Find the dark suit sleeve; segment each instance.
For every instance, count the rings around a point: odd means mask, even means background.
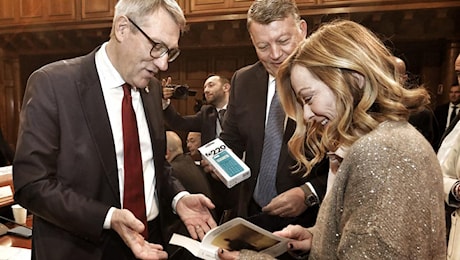
[[[189,115],[183,116],[178,113],[175,109],[171,103],[163,112],[164,118],[167,125],[170,128],[177,131],[184,131],[201,132],[202,121],[201,119],[202,115],[201,111],[194,115]]]
[[[324,158],[319,164],[315,165],[309,175],[307,177],[305,181],[310,182],[319,198],[320,203],[324,198],[326,193],[327,185],[327,181],[329,169],[329,163],[327,158]]]
[[[45,71],[39,71],[32,74],[27,85],[20,117],[20,126],[15,160],[13,166],[13,177],[15,192],[15,200],[25,207],[36,216],[74,234],[87,238],[98,239],[102,232],[103,224],[107,211],[111,207],[82,194],[93,192],[100,194],[108,193],[99,184],[100,180],[93,176],[105,176],[96,171],[97,167],[93,167],[96,158],[79,158],[79,154],[74,151],[83,150],[80,156],[93,156],[87,144],[87,140],[82,140],[81,147],[68,147],[62,142],[63,136],[69,136],[71,131],[67,128],[67,124],[75,124],[75,120],[81,120],[81,118],[69,118],[60,112],[59,109],[65,110],[58,103],[68,96],[56,96],[57,85],[61,85]],[[77,102],[68,102],[64,105],[71,107],[75,106]],[[66,84],[71,84],[71,79],[61,78]],[[80,183],[72,188],[64,183],[76,183]],[[73,168],[64,167],[65,163],[75,164]],[[71,156],[66,160],[62,160],[67,151]],[[66,95],[73,96],[76,94],[69,90]],[[84,119],[79,128],[85,129]],[[79,141],[75,135],[74,143],[78,143]]]
[[[238,81],[239,72],[237,70],[232,77],[231,82],[231,86],[228,106],[225,115],[225,120],[223,125],[223,129],[220,135],[220,137],[233,151],[236,155],[242,158],[243,154],[246,149],[243,142],[239,141],[244,139],[241,135],[238,126],[238,116],[235,111],[238,111],[238,99],[236,98],[237,94],[236,95],[237,88],[234,83]]]
[[[162,110],[162,90],[161,83],[155,78],[151,81],[149,86],[151,90],[149,93],[141,91],[147,122],[149,125],[150,134],[154,152],[155,167],[157,183],[156,188],[158,192],[161,210],[172,211],[171,207],[171,203],[175,195],[176,195],[181,191],[185,190],[181,182],[172,175],[172,168],[165,158],[166,148],[166,137],[163,119],[160,114]]]

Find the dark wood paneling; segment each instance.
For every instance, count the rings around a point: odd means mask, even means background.
[[[18,90],[19,91],[18,85],[19,73],[19,64],[18,59],[4,57],[0,59],[0,127],[4,136],[10,145],[14,149],[17,136],[19,117],[19,107],[21,103],[19,100]]]

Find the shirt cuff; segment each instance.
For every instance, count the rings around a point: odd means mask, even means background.
[[[305,184],[306,184],[314,195],[319,199],[319,197],[316,192],[314,188],[310,182],[306,182]]]
[[[114,206],[113,208],[112,206],[108,211],[104,221],[103,228],[106,229],[111,229],[111,220],[113,213],[115,210]]]
[[[180,192],[174,197],[172,201],[172,205],[173,213],[176,214],[177,214],[176,212],[176,208],[177,204],[181,198],[182,198],[187,195],[190,195],[190,193],[186,191],[182,191]]]
[[[451,193],[456,201],[459,202],[460,202],[460,193],[459,195],[456,191],[457,186],[460,185],[460,181],[458,181],[452,186],[451,190]]]
[[[170,99],[164,100],[166,99],[162,99],[162,109],[165,110],[167,109],[170,104],[171,100],[170,102]]]

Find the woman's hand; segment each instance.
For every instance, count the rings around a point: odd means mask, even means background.
[[[274,232],[274,236],[275,235],[291,239],[288,243],[288,252],[292,255],[298,256],[300,252],[309,252],[311,248],[312,241],[313,235],[309,230],[299,225],[289,225],[282,230]]]

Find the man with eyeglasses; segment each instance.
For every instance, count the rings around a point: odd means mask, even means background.
[[[13,176],[15,191],[15,200],[33,213],[32,259],[86,259],[165,259],[169,256],[163,249],[167,238],[163,236],[161,227],[168,216],[177,212],[192,237],[201,239],[207,231],[216,225],[209,211],[214,205],[206,196],[187,193],[181,183],[172,177],[170,165],[165,161],[165,132],[162,119],[161,84],[153,77],[157,72],[167,70],[168,66],[179,54],[178,41],[185,24],[185,19],[182,11],[175,0],[119,0],[116,5],[110,40],[86,56],[55,62],[37,70],[30,76],[24,96]]]

